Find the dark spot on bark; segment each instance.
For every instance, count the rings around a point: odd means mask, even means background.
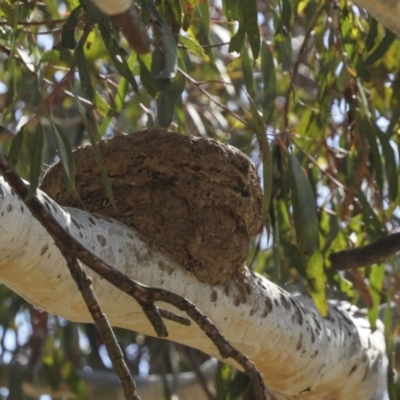
[[[278,299],[274,299],[275,306],[278,307],[279,307],[280,303],[279,305],[279,300]]]
[[[213,290],[211,293],[211,300],[212,302],[216,302],[218,298],[218,294],[216,290]]]
[[[347,314],[343,313],[342,315],[343,315],[344,322],[345,321],[350,325],[352,325],[352,321],[350,319]]]
[[[348,375],[351,376],[356,370],[358,366],[359,365],[355,364],[350,371]]]
[[[58,213],[58,211],[57,207],[53,204],[52,205],[53,209],[56,214]]]
[[[79,235],[82,239],[83,237],[83,236],[82,232],[79,232]]]
[[[295,322],[297,322],[298,325],[302,326],[303,322],[303,315],[300,308],[296,305],[293,312],[293,318]]]
[[[94,225],[96,225],[96,223],[92,217],[90,217],[88,218],[90,222]]]
[[[2,216],[4,216],[4,212],[2,210],[1,215]]]
[[[273,307],[271,299],[268,297],[266,297],[265,300],[265,305],[264,310],[262,314],[262,317],[265,317],[272,311]]]
[[[14,190],[11,188],[11,193],[14,197],[15,193]]]
[[[45,202],[45,206],[49,213],[50,212],[51,214],[51,210],[50,206],[46,200]]]
[[[281,303],[285,309],[289,311],[291,307],[290,303],[287,299],[285,295],[286,294],[281,293],[280,295]]]
[[[71,218],[71,222],[79,229],[80,229],[80,226],[79,225],[74,218]]]
[[[57,279],[60,279],[62,275],[60,273],[57,277]]]
[[[24,207],[22,204],[20,207],[21,213],[25,212],[24,211]]]
[[[234,302],[234,306],[237,307],[240,305],[240,299],[239,298],[235,298]]]
[[[134,238],[132,234],[128,232],[126,235],[131,239],[135,239]]]
[[[299,351],[302,347],[302,343],[303,335],[304,334],[300,333],[299,339],[296,345],[296,351]]]
[[[311,328],[311,342],[314,343],[315,343],[315,335],[313,330]]]
[[[41,256],[45,254],[48,249],[48,245],[46,243],[42,248],[40,252],[40,254]]]
[[[10,205],[7,206],[7,210],[9,213],[12,209],[12,206]]]
[[[316,315],[313,315],[314,320],[316,327],[319,332],[321,331],[321,327],[319,323],[318,318]]]
[[[106,244],[106,238],[102,235],[97,235],[97,238],[101,246],[104,247]]]
[[[253,316],[256,310],[255,309],[251,309],[249,313],[250,316]]]

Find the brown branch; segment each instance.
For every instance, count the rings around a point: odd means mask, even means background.
[[[124,360],[122,352],[111,326],[106,316],[102,311],[92,286],[92,281],[77,259],[73,257],[63,248],[58,246],[66,261],[71,274],[77,285],[105,345],[109,356],[122,387],[125,399],[130,400],[141,400],[137,393],[136,386],[128,368]]]
[[[64,249],[70,256],[78,259],[113,285],[135,299],[144,310],[159,337],[167,334],[166,328],[154,303],[160,301],[173,305],[190,316],[212,341],[215,345],[224,359],[230,357],[237,362],[249,376],[253,382],[255,394],[255,400],[263,400],[267,398],[264,381],[260,373],[250,359],[231,345],[208,318],[190,301],[167,290],[148,287],[133,280],[99,258],[87,249],[64,229],[36,196],[24,201],[33,215],[42,225],[60,248]],[[22,200],[27,198],[28,190],[24,182],[10,166],[4,155],[0,152],[0,171],[6,180]]]
[[[391,256],[400,251],[400,233],[396,233],[378,240],[365,246],[354,249],[346,250],[330,254],[329,258],[332,268],[339,270],[347,270],[355,268],[368,266],[374,264],[381,263]]]
[[[115,24],[121,29],[122,33],[127,40],[129,44],[133,50],[140,54],[148,53],[150,50],[152,40],[150,38],[146,29],[146,27],[134,8],[130,7],[129,9],[122,13],[111,17]]]

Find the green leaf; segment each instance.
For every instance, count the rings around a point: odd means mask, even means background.
[[[231,379],[232,371],[233,371],[232,367],[219,361],[218,367],[215,378],[216,380],[216,391],[215,400],[226,400],[228,392]]]
[[[260,114],[252,98],[248,96],[252,118],[255,129],[256,136],[260,147],[261,158],[263,167],[263,198],[262,203],[263,223],[268,233],[270,230],[270,223],[269,212],[272,190],[273,171],[271,150],[268,141],[266,133],[266,127]]]
[[[117,41],[111,34],[111,29],[109,25],[103,19],[99,25],[99,29],[105,45],[110,56],[115,66],[118,71],[131,85],[135,93],[138,93],[139,91],[137,84],[131,71],[126,61],[125,56],[122,50],[119,46]]]
[[[175,104],[177,100],[181,95],[185,87],[185,80],[182,75],[178,75],[176,79],[172,81],[159,92],[157,99],[157,117],[158,123],[161,127],[168,128],[171,123],[172,122],[175,108]]]
[[[90,0],[80,0],[81,4],[84,8],[86,17],[89,23],[93,25],[99,23],[103,20],[108,18],[108,17],[104,15],[100,9]]]
[[[97,146],[97,141],[99,137],[96,124],[94,120],[89,121],[87,117],[84,109],[78,97],[75,96],[79,111],[83,122],[87,130],[90,142],[91,143],[95,158],[98,165],[107,196],[111,204],[115,207],[115,202],[113,193],[111,183],[106,170],[102,159]]]
[[[363,191],[359,185],[355,181],[354,177],[351,177],[351,183],[357,191],[357,196],[360,203],[362,207],[363,221],[365,225],[366,230],[373,240],[379,239],[387,234],[386,230],[383,223],[379,219],[377,215],[371,206]]]
[[[239,20],[239,4],[238,0],[224,0],[222,1],[223,5],[223,10],[224,14],[229,22],[233,21],[234,20]]]
[[[245,35],[245,30],[242,24],[239,24],[239,28],[237,32],[231,39],[229,46],[229,52],[235,52],[240,53],[244,43]]]
[[[264,85],[263,90],[263,98],[261,103],[263,108],[263,119],[265,123],[268,123],[271,118],[275,108],[276,88],[276,75],[274,61],[273,57],[268,45],[263,41],[261,47],[261,72]]]
[[[254,60],[258,58],[260,50],[260,34],[258,25],[257,12],[257,7],[256,0],[239,0],[239,6],[241,13],[242,17],[241,26],[243,22],[243,27],[247,35],[253,55]]]
[[[294,152],[292,150],[289,156],[290,164],[290,177],[289,182],[292,193],[293,215],[295,224],[296,236],[302,261],[305,267],[309,292],[312,297],[315,304],[321,315],[326,316],[328,312],[325,289],[325,277],[323,265],[323,258],[319,248],[319,227],[316,209],[316,203],[310,182],[305,173]]]
[[[375,131],[373,127],[366,117],[359,116],[358,121],[360,134],[366,138],[368,142],[372,156],[371,164],[376,179],[377,185],[381,194],[383,193],[383,169],[381,157],[377,143],[377,136]]]
[[[247,51],[242,52],[244,53],[242,59],[242,68],[244,80],[246,87],[247,91],[250,95],[254,96],[255,92],[255,85],[253,73],[253,64],[251,60]]]
[[[203,60],[207,62],[209,61],[209,56],[205,53],[203,48],[198,42],[198,41],[193,38],[189,36],[185,36],[181,35],[179,37],[179,42],[186,47],[190,52],[198,57]]]
[[[398,181],[399,177],[395,154],[394,150],[390,142],[390,138],[387,133],[382,132],[380,128],[374,123],[374,130],[381,144],[382,152],[384,157],[385,163],[385,168],[388,182],[389,192],[389,197],[391,201],[396,201],[398,192]]]
[[[27,196],[26,195],[25,201],[29,200],[35,193],[38,186],[41,173],[42,159],[42,155],[44,143],[44,137],[42,125],[39,123],[36,129],[33,139],[32,147],[30,150],[30,175],[29,180],[30,184]]]
[[[91,102],[94,103],[95,92],[92,83],[89,69],[85,55],[83,50],[84,40],[81,39],[78,45],[75,50],[74,58],[76,59],[79,75],[82,90],[86,95]]]
[[[282,3],[281,22],[281,30],[283,27],[283,34],[285,35],[289,35],[292,29],[292,9],[291,4],[289,0],[282,0],[281,5]]]
[[[373,51],[367,58],[364,62],[368,65],[370,65],[382,58],[396,38],[395,34],[388,30],[386,30],[386,34],[382,40]]]
[[[53,118],[51,118],[50,121],[53,135],[55,139],[56,145],[61,162],[63,168],[65,185],[66,185],[67,191],[71,191],[74,189],[75,175],[74,161],[72,153],[72,148],[68,138],[62,130],[54,123]]]
[[[161,42],[161,47],[164,54],[164,62],[163,67],[160,73],[160,77],[166,79],[171,79],[175,78],[177,70],[177,44],[175,38],[170,29],[168,25],[164,19],[160,14],[153,3],[153,2],[145,0],[139,0],[139,2],[145,12],[154,19],[155,23],[154,25],[158,32],[158,37]]]
[[[381,302],[382,288],[383,283],[385,278],[385,268],[384,264],[371,268],[371,272],[369,277],[371,290],[371,294],[373,301],[373,306],[368,312],[368,319],[371,325],[371,329],[375,329],[376,325],[376,322],[379,317],[379,307]]]
[[[61,39],[61,46],[66,49],[74,49],[76,45],[75,34],[76,29],[78,22],[78,17],[82,10],[82,6],[79,6],[73,10],[68,17],[62,28]]]
[[[320,313],[324,317],[328,315],[328,307],[325,289],[325,275],[323,265],[323,258],[321,253],[319,249],[316,249],[314,253],[310,256],[306,255],[301,256],[305,265],[307,278],[308,289],[316,307]]]
[[[375,43],[378,33],[378,24],[376,20],[372,17],[370,15],[369,20],[369,28],[367,37],[365,42],[367,50],[369,51],[374,47]]]
[[[290,178],[289,182],[292,193],[293,211],[297,238],[297,242],[299,245],[300,252],[309,256],[312,256],[319,247],[319,242],[318,219],[316,209],[316,203],[310,182],[295,154],[292,150],[289,155],[290,165]]]
[[[10,165],[14,167],[16,166],[18,162],[18,158],[21,150],[24,139],[24,131],[26,127],[25,123],[19,130],[13,140],[10,147],[8,154],[8,158]]]
[[[158,91],[153,82],[153,78],[151,73],[146,64],[143,60],[142,56],[138,56],[138,58],[140,69],[140,79],[142,84],[150,95],[154,98],[157,95]],[[148,58],[149,54],[144,57]]]

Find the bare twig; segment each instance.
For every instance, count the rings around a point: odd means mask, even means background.
[[[299,51],[296,61],[294,65],[288,90],[286,96],[283,115],[283,121],[284,127],[283,132],[287,132],[289,127],[289,120],[288,116],[289,112],[290,97],[292,92],[294,93],[294,82],[297,75],[298,69],[303,57],[303,55],[307,47],[309,37],[310,37],[319,17],[325,6],[325,0],[320,6],[314,16],[313,20],[310,25],[304,36],[303,42]]]
[[[188,81],[192,84],[198,87],[199,90],[213,102],[236,119],[251,129],[255,128],[248,122],[235,113],[230,110],[216,98],[205,90],[205,89],[200,86],[204,84],[204,82],[198,82],[191,77],[182,70],[183,69],[177,68],[178,72],[182,74],[185,78]]]
[[[106,316],[102,311],[92,287],[92,281],[77,259],[73,257],[63,248],[58,246],[66,261],[71,274],[77,285],[80,291],[89,311],[102,338],[115,371],[120,381],[123,391],[125,399],[130,400],[140,400],[136,387],[128,368],[124,360],[122,352],[109,322]]]
[[[365,246],[354,249],[346,250],[330,254],[329,258],[331,262],[332,267],[338,270],[347,270],[355,268],[368,266],[374,264],[380,263],[389,257],[400,251],[400,233],[396,233],[378,240]]]
[[[167,290],[148,287],[133,280],[99,258],[87,249],[64,229],[36,196],[24,201],[33,215],[42,225],[60,248],[64,249],[70,256],[78,259],[113,285],[135,299],[143,309],[156,332],[160,336],[167,336],[167,330],[157,308],[154,303],[160,301],[171,304],[191,317],[212,341],[218,349],[223,358],[230,357],[236,361],[250,377],[254,386],[256,400],[263,400],[267,398],[264,381],[260,373],[250,359],[231,345],[208,318],[190,301]],[[27,198],[28,190],[24,182],[10,166],[4,155],[0,152],[0,171],[6,180],[22,200]]]

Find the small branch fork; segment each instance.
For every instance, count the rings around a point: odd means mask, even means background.
[[[72,275],[76,281],[91,314],[100,332],[104,334],[111,360],[117,364],[118,369],[116,369],[124,389],[130,392],[128,399],[139,399],[129,373],[129,379],[125,369],[121,351],[110,326],[98,303],[91,286],[91,280],[79,264],[79,260],[116,287],[134,298],[140,305],[159,337],[166,337],[168,333],[162,317],[171,319],[181,323],[187,323],[185,318],[177,316],[172,317],[170,313],[161,310],[153,303],[160,301],[173,305],[193,319],[196,323],[214,343],[223,358],[230,357],[240,365],[253,382],[256,400],[266,400],[266,390],[263,378],[249,358],[241,353],[231,345],[208,318],[190,301],[167,290],[148,287],[133,280],[99,258],[88,250],[64,229],[36,196],[26,200],[28,189],[25,183],[11,167],[4,155],[0,152],[0,172],[18,195],[25,203],[34,216],[42,225],[53,239],[65,258]]]

